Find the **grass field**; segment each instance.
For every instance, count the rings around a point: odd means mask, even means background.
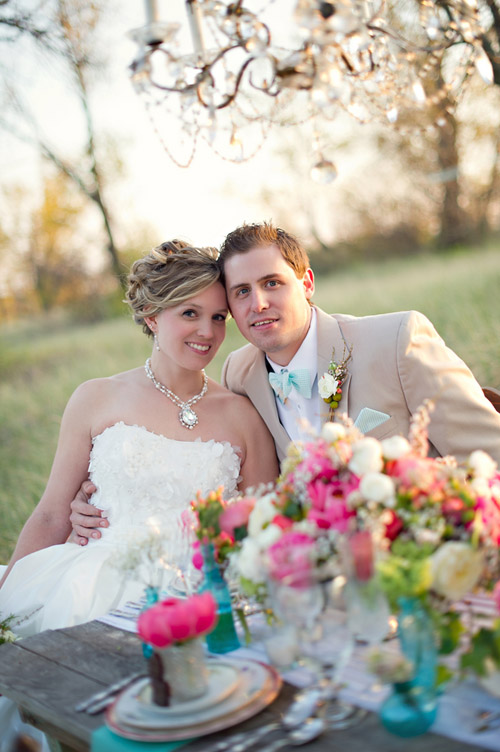
[[[63,315],[0,328],[0,562],[7,562],[21,528],[42,493],[56,447],[59,421],[67,399],[76,386],[84,380],[125,370],[143,363],[150,351],[150,345],[146,338],[127,316],[93,325],[69,327]],[[491,246],[477,251],[465,250],[442,256],[424,256],[362,266],[318,279],[315,300],[324,310],[352,313],[358,315],[415,308],[426,314],[449,345],[466,361],[482,384],[500,388],[500,249]],[[223,361],[229,351],[244,343],[231,320],[223,347],[209,369],[210,375],[218,379]]]

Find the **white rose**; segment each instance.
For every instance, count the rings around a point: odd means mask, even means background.
[[[260,550],[263,551],[267,550],[271,545],[281,538],[283,531],[278,525],[270,524],[257,535],[255,541]]]
[[[495,474],[497,466],[496,462],[485,452],[481,450],[475,450],[469,457],[467,463],[475,476],[480,476],[486,479],[492,478]]]
[[[277,510],[274,504],[274,494],[270,493],[258,499],[249,517],[248,526],[249,535],[253,537],[258,535],[265,525],[271,521],[277,513]]]
[[[383,465],[381,443],[372,437],[366,437],[353,444],[353,455],[348,464],[348,468],[354,473],[359,476],[365,475],[370,472],[381,472]]]
[[[385,502],[387,506],[392,507],[395,503],[395,489],[393,481],[389,476],[376,472],[371,472],[364,475],[360,483],[360,490],[365,499],[377,502]]]
[[[243,540],[242,546],[237,557],[237,567],[241,576],[257,584],[264,583],[266,579],[266,573],[259,547],[253,539],[248,537]]]
[[[384,457],[389,460],[396,460],[408,454],[411,449],[409,442],[404,437],[396,435],[381,441],[382,451]]]
[[[345,438],[346,432],[345,427],[339,423],[327,422],[322,426],[321,437],[329,443],[333,443],[339,439]]]
[[[467,543],[458,541],[450,541],[443,544],[430,558],[432,578],[432,587],[439,594],[454,601],[462,599],[476,584],[483,570],[484,561],[482,552],[472,549]]]
[[[422,545],[426,543],[437,545],[441,539],[442,533],[441,531],[427,528],[420,528],[415,531],[415,539],[418,545]]]
[[[490,495],[490,488],[488,483],[486,479],[482,477],[474,477],[470,482],[471,487],[478,496],[488,498]]]
[[[325,373],[318,381],[318,390],[320,395],[323,400],[335,394],[337,390],[339,382],[329,373]]]

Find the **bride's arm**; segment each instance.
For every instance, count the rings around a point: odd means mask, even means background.
[[[23,528],[5,574],[1,581],[0,586],[16,561],[30,553],[48,546],[64,542],[72,529],[69,521],[70,503],[81,484],[88,476],[88,466],[91,447],[91,417],[96,388],[90,381],[78,387],[68,402],[62,418],[57,449],[46,488],[39,502]]]
[[[243,411],[239,406],[238,415],[240,425],[244,426],[244,436],[245,454],[241,469],[241,479],[239,487],[242,491],[251,486],[255,487],[262,483],[275,481],[279,473],[279,468],[274,441],[266,425],[256,410],[247,399],[239,397],[244,400]]]

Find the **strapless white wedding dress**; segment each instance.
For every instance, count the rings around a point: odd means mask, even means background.
[[[99,490],[92,496],[92,503],[105,511],[110,523],[109,528],[101,529],[103,539],[91,540],[84,548],[72,542],[53,546],[28,555],[17,562],[0,590],[0,615],[15,614],[17,624],[12,628],[19,636],[28,636],[44,630],[72,626],[99,617],[130,599],[137,599],[143,594],[145,583],[122,575],[116,565],[128,536],[147,530],[151,520],[170,538],[175,549],[175,536],[179,534],[179,519],[199,490],[203,496],[222,485],[227,498],[235,493],[239,477],[240,460],[236,451],[228,442],[206,441],[178,441],[153,433],[142,427],[119,422],[107,428],[93,440],[89,469],[90,478]]]

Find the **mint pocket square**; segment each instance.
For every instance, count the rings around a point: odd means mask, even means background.
[[[390,415],[383,412],[372,409],[373,408],[363,407],[357,417],[354,424],[362,433],[366,433],[372,430],[390,418]]]

